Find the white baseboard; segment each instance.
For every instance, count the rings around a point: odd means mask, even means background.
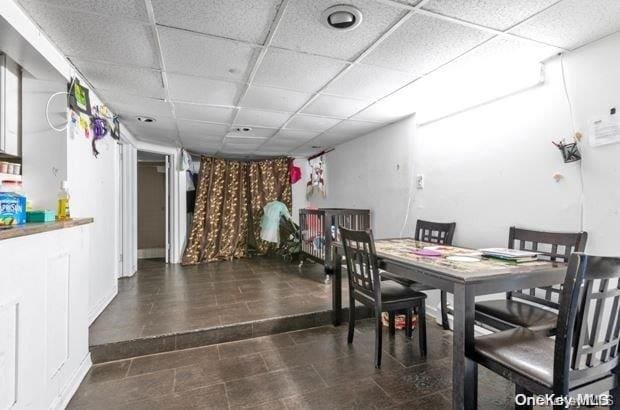
[[[103,311],[109,304],[118,293],[118,283],[116,279],[114,281],[114,285],[110,292],[103,297],[90,309],[88,317],[89,319],[89,325],[93,323],[95,320]]]
[[[149,248],[147,249],[138,249],[137,256],[138,254],[138,259],[160,258],[164,258],[165,256],[165,248]]]
[[[85,377],[92,364],[90,353],[87,353],[80,365],[75,371],[69,381],[63,388],[59,396],[57,396],[53,403],[50,405],[50,409],[56,409],[61,410],[66,409],[67,405],[78,389]]]

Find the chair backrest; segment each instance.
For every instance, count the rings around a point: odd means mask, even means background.
[[[361,231],[350,230],[340,226],[339,228],[343,245],[347,267],[349,283],[351,290],[356,290],[374,298],[378,303],[380,296],[380,278],[373,238],[371,230]]]
[[[570,233],[537,231],[511,227],[509,233],[508,248],[529,251],[541,252],[541,259],[560,262],[567,262],[573,252],[584,252],[587,240],[587,232]],[[551,307],[555,309],[559,309],[559,299],[561,290],[559,286],[538,288],[524,289],[507,293],[508,298],[518,298],[526,300]]]
[[[452,244],[456,223],[440,223],[422,220],[417,220],[415,232],[415,239],[419,241],[448,245]]]
[[[555,342],[554,373],[554,386],[567,393],[569,387],[611,376],[611,372],[618,364],[618,351],[620,336],[620,258],[591,256],[580,253],[576,253],[571,256],[567,273],[562,292],[562,301],[558,321],[558,330]]]

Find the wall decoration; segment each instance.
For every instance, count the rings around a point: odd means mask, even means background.
[[[307,182],[306,193],[307,198],[311,197],[314,193],[318,193],[324,198],[326,197],[325,176],[325,158],[322,154],[320,156],[309,159],[310,169],[309,181]]]
[[[68,100],[69,108],[75,111],[91,116],[91,108],[89,94],[89,90],[81,85],[78,79],[74,78],[68,87]]]
[[[565,143],[563,139],[562,141],[558,142],[552,142],[561,152],[563,159],[565,163],[575,162],[581,160],[581,154],[578,147],[576,139],[573,143]]]

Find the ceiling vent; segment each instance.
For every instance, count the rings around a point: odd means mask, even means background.
[[[360,10],[350,5],[336,5],[325,10],[322,15],[322,21],[329,28],[341,31],[349,31],[355,29],[362,21],[362,14]]]

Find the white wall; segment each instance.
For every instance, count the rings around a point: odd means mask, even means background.
[[[315,193],[307,201],[307,205],[317,207],[338,207],[370,209],[373,232],[377,238],[398,236],[404,224],[412,177],[411,145],[415,134],[415,125],[412,117],[410,117],[342,145],[326,155],[326,199]],[[303,185],[307,183],[309,170],[305,162]],[[407,229],[412,229],[409,220]]]
[[[550,142],[564,137],[569,139],[573,133],[567,100],[564,94],[559,57],[547,63],[545,85],[416,129],[413,118],[409,118],[339,146],[327,156],[327,199],[309,201],[319,206],[370,207],[373,213],[373,227],[377,238],[399,236],[413,178],[417,173],[425,175],[425,189],[413,189],[409,220],[403,236],[411,234],[416,218],[457,222],[455,243],[465,247],[506,246],[509,226],[513,225],[544,230],[576,231],[580,229],[581,166],[584,180],[584,228],[589,234],[587,252],[620,256],[620,243],[617,236],[620,225],[620,144],[592,149],[588,144],[588,119],[609,113],[611,107],[620,107],[620,34],[616,34],[564,56],[566,79],[574,110],[576,127],[585,137],[580,146],[583,156],[581,163],[563,164],[559,151]],[[565,177],[557,184],[551,176],[557,172]],[[433,294],[428,303],[433,307],[438,303]]]

